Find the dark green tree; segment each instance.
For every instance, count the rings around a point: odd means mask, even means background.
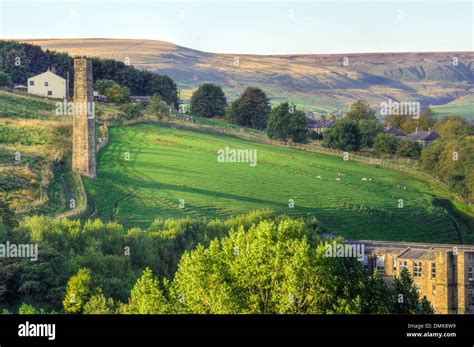
[[[0,87],[9,87],[13,84],[12,83],[10,76],[6,73],[2,71],[0,71]]]
[[[293,141],[302,143],[307,142],[309,135],[307,127],[307,124],[304,112],[296,110],[294,106],[290,106],[287,101],[274,108],[269,118],[268,123],[267,134],[269,138],[285,141],[291,140]]]
[[[357,123],[349,118],[345,118],[335,123],[333,127],[324,133],[323,146],[331,148],[335,148],[346,151],[358,151],[361,147],[361,136],[359,127]]]
[[[227,105],[227,101],[224,93],[221,87],[210,83],[205,83],[198,88],[193,94],[191,100],[191,107],[190,112],[194,115],[207,118],[216,117],[223,117],[225,114],[225,110]]]
[[[267,120],[271,110],[269,103],[269,100],[264,92],[260,89],[256,87],[248,87],[240,97],[232,103],[228,110],[227,117],[230,122],[236,124],[243,126],[261,130],[265,129],[267,125]]]
[[[373,147],[374,141],[376,136],[384,131],[383,125],[376,119],[363,119],[358,122],[359,127],[361,135],[361,147],[363,148],[367,147],[369,148]]]

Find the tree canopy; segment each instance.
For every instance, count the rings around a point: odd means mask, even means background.
[[[227,102],[225,95],[221,87],[210,83],[205,83],[198,88],[193,94],[191,100],[191,113],[198,116],[207,118],[216,117],[223,117],[225,113]]]
[[[309,135],[308,133],[307,124],[304,112],[296,110],[294,106],[290,106],[287,101],[274,108],[273,109],[268,121],[267,134],[269,138],[285,141],[291,140],[295,142],[303,143],[307,141]]]
[[[254,87],[248,87],[238,99],[231,104],[226,115],[229,121],[235,124],[255,129],[264,130],[267,126],[267,120],[271,110],[269,103],[269,100],[264,92],[260,88]]]
[[[370,106],[367,101],[363,100],[358,100],[352,104],[349,111],[347,112],[346,117],[352,120],[357,121],[373,119],[377,119],[375,117],[375,112]]]
[[[473,126],[471,126],[467,120],[459,116],[455,115],[449,115],[451,116],[441,118],[434,126],[435,131],[442,137],[455,136],[463,136],[474,135],[474,130]]]
[[[333,127],[324,133],[323,146],[331,148],[335,148],[347,151],[358,151],[361,147],[361,135],[359,127],[356,121],[354,121],[348,118],[345,118],[335,123]]]

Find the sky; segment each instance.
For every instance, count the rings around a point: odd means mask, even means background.
[[[171,42],[183,46],[208,52],[261,54],[342,53],[435,51],[473,51],[474,13],[473,1],[443,0],[419,1],[375,1],[345,0],[285,1],[279,0],[247,1],[223,0],[219,1],[179,0],[156,1],[104,0],[49,1],[0,0],[0,38],[112,38],[153,39]]]

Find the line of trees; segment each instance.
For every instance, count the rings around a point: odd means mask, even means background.
[[[304,112],[297,110],[295,106],[285,102],[272,109],[270,105],[269,100],[264,91],[256,87],[247,87],[238,99],[229,104],[221,87],[210,83],[205,83],[198,88],[192,95],[190,112],[194,115],[207,118],[218,117],[224,117],[230,123],[258,130],[266,130],[269,138],[286,141],[303,142],[307,142],[309,135],[305,116]]]

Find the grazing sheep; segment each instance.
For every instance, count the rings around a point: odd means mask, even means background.
[[[362,181],[367,181],[367,178],[363,177],[365,178],[362,178]]]
[[[337,176],[336,181],[340,181],[340,178],[338,177]]]
[[[369,177],[369,181],[372,181],[371,177],[370,179]]]
[[[323,177],[319,176],[316,176],[316,179],[321,179]]]

